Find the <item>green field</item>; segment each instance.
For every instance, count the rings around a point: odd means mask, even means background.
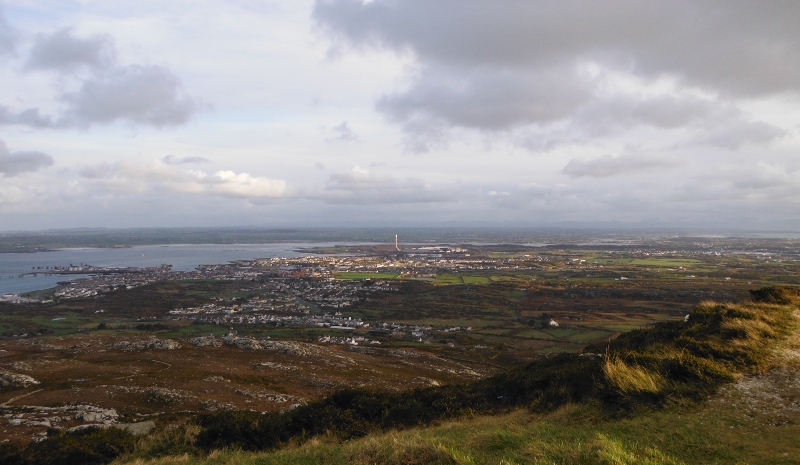
[[[615,258],[611,259],[607,258],[598,258],[598,259],[589,260],[601,264],[630,265],[665,267],[673,268],[682,267],[687,268],[701,266],[705,265],[702,261],[694,259],[666,258]]]
[[[397,273],[389,273],[367,272],[338,272],[333,274],[336,279],[351,280],[376,279],[394,279],[398,278],[399,274]]]

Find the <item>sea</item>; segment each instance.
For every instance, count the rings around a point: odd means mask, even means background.
[[[17,294],[56,287],[58,282],[77,278],[82,276],[73,274],[67,275],[29,274],[44,271],[45,267],[77,265],[83,264],[101,267],[151,267],[169,263],[174,271],[190,271],[203,264],[221,264],[238,260],[279,257],[291,258],[314,255],[301,250],[314,247],[330,247],[336,245],[357,245],[340,243],[297,243],[248,244],[190,244],[137,246],[126,248],[69,248],[33,253],[0,253],[0,294]]]

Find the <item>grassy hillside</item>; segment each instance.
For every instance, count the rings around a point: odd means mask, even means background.
[[[523,410],[501,415],[476,417],[443,423],[437,426],[385,433],[343,443],[332,436],[318,437],[301,445],[274,452],[215,451],[208,456],[196,457],[181,455],[152,460],[136,459],[119,460],[119,463],[142,465],[202,464],[207,465],[352,464],[594,464],[688,464],[709,463],[800,464],[800,411],[792,414],[793,424],[774,426],[747,415],[736,407],[742,396],[733,391],[722,398],[695,408],[671,408],[623,419],[609,419],[598,406],[570,404],[548,414],[536,414]]]
[[[752,292],[752,300],[736,304],[700,303],[686,322],[665,323],[627,333],[605,345],[589,346],[583,354],[564,354],[476,382],[391,393],[365,390],[347,390],[284,413],[224,412],[202,415],[186,427],[162,432],[131,445],[128,437],[113,438],[100,433],[84,434],[82,441],[63,433],[19,451],[5,450],[21,463],[47,463],[47,458],[75,450],[90,458],[82,462],[102,463],[122,452],[122,463],[172,454],[154,463],[498,463],[558,462],[563,463],[734,463],[740,460],[773,463],[798,456],[792,437],[798,437],[792,414],[770,439],[770,448],[759,447],[766,419],[748,414],[733,401],[697,403],[711,397],[720,400],[719,388],[788,364],[787,354],[796,340],[800,293],[790,288],[767,288]],[[428,425],[440,425],[425,429],[413,429]]]

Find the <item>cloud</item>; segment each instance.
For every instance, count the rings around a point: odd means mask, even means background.
[[[5,143],[0,139],[0,172],[6,177],[10,177],[27,172],[33,172],[46,167],[53,165],[54,162],[52,157],[44,153],[32,151],[14,152],[9,152]]]
[[[358,140],[357,134],[352,130],[347,122],[343,120],[343,122],[336,126],[331,129],[333,136],[326,140],[330,141],[349,142]]]
[[[70,71],[82,66],[101,68],[109,67],[115,62],[116,54],[113,40],[111,36],[106,34],[96,34],[86,38],[74,37],[72,29],[66,28],[49,35],[39,35],[36,39],[25,67],[31,70],[47,70]]]
[[[77,37],[72,28],[64,28],[48,35],[40,34],[36,38],[24,66],[25,70],[45,70],[58,72],[55,101],[47,104],[56,104],[64,109],[57,115],[45,115],[38,106],[16,109],[0,104],[0,125],[13,125],[34,128],[66,129],[71,128],[86,128],[100,124],[106,125],[121,122],[162,128],[184,124],[203,107],[199,100],[185,92],[180,79],[166,66],[136,64],[122,65],[117,63],[114,39],[109,34],[96,34],[85,37]],[[3,46],[4,22],[0,16],[0,52]],[[81,68],[91,69],[90,73],[74,73]],[[62,88],[73,89],[65,92]]]
[[[355,166],[351,171],[335,173],[331,175],[323,190],[307,196],[314,199],[323,200],[329,203],[358,204],[394,204],[444,202],[453,201],[458,197],[455,189],[446,189],[436,188],[422,180],[413,178],[400,179],[384,175],[375,174],[359,166]]]
[[[287,192],[287,185],[285,181],[252,176],[248,173],[238,173],[228,170],[218,171],[208,179],[209,191],[221,195],[239,197],[270,198],[274,198],[283,197]]]
[[[0,125],[12,125],[25,126],[33,128],[53,128],[60,124],[55,121],[50,117],[42,115],[38,108],[31,108],[18,112],[12,110],[6,106],[0,105]]]
[[[0,125],[14,125],[35,128],[52,128],[56,129],[79,128],[87,128],[99,124],[111,124],[117,122],[123,122],[153,126],[160,128],[180,125],[186,123],[202,106],[197,100],[185,93],[179,79],[166,67],[155,65],[132,65],[123,67],[115,67],[107,72],[83,81],[78,91],[64,93],[59,99],[67,105],[63,114],[57,117],[42,115],[38,108],[30,108],[16,112],[5,106],[0,105]]]
[[[652,170],[658,168],[669,168],[677,165],[676,161],[668,159],[662,159],[631,155],[605,155],[594,158],[586,159],[571,159],[561,172],[573,178],[585,177],[602,178],[627,174],[639,173]]]
[[[698,142],[729,149],[737,149],[745,145],[761,145],[783,137],[788,133],[786,131],[773,125],[757,121],[733,120],[728,124],[720,126],[707,131],[698,138]]]
[[[88,126],[99,123],[106,124],[118,121],[127,121],[159,127],[173,126],[185,123],[201,107],[195,100],[184,93],[179,79],[167,68],[157,65],[131,65],[116,68],[100,77],[84,81],[78,91],[66,94],[61,98],[70,105],[65,118],[67,125]]]
[[[736,149],[741,143],[728,138],[746,123],[749,142],[767,143],[781,132],[758,121],[720,119],[720,108],[735,107],[737,99],[764,98],[780,94],[800,92],[800,32],[795,26],[800,20],[800,12],[791,1],[770,2],[768,6],[742,1],[711,3],[695,0],[620,1],[611,3],[578,1],[510,0],[500,8],[475,0],[446,0],[431,2],[424,0],[316,0],[312,19],[333,41],[333,47],[388,50],[414,58],[414,71],[406,88],[385,94],[376,101],[376,108],[403,129],[410,149],[422,152],[447,141],[450,129],[462,128],[500,135],[520,128],[537,129],[539,142],[525,146],[551,147],[555,143],[597,135],[641,125],[665,131],[691,126],[700,129],[707,118],[706,133],[693,135],[694,140]],[[658,95],[631,92],[637,88],[658,89],[662,81],[672,82],[672,89],[661,88]],[[576,134],[551,133],[552,126],[575,124]],[[687,92],[701,89],[704,98],[692,97]]]
[[[217,196],[258,199],[284,197],[288,195],[288,187],[285,181],[226,170],[220,170],[211,174],[196,170],[182,170],[156,160],[137,162],[130,161],[84,167],[79,171],[80,177],[96,182],[110,192],[144,194],[142,193],[163,191],[193,194],[208,194]]]
[[[8,23],[5,19],[2,10],[2,4],[0,4],[0,55],[13,53],[18,40],[18,34]]]
[[[583,81],[560,69],[550,69],[526,75],[506,71],[482,70],[464,73],[463,77],[451,76],[449,72],[429,72],[405,91],[384,96],[378,100],[377,108],[396,121],[403,122],[423,117],[441,120],[451,125],[477,129],[496,130],[507,129],[519,125],[550,122],[566,117],[576,110],[589,97],[589,90]]]
[[[547,67],[560,61],[594,61],[618,68],[627,68],[641,75],[674,75],[694,84],[735,94],[758,95],[800,90],[796,77],[800,71],[800,11],[791,0],[771,2],[767,5],[744,1],[710,3],[699,0],[655,0],[647,2],[628,0],[606,3],[571,0],[552,2],[545,0],[510,0],[500,8],[480,1],[446,0],[434,2],[423,0],[390,0],[367,2],[356,0],[317,0],[312,16],[322,29],[337,40],[359,47],[377,47],[412,53],[423,63],[446,63],[452,65],[489,66],[501,69],[520,67]]]
[[[690,95],[668,95],[640,96],[628,94],[617,94],[604,98],[599,98],[577,111],[572,122],[573,133],[584,138],[617,134],[641,126],[645,126],[665,130],[688,129],[692,135],[689,144],[711,145],[733,150],[747,144],[766,144],[786,135],[786,130],[770,124],[755,120],[748,114],[731,104]]]
[[[197,156],[177,157],[173,155],[168,155],[162,158],[162,162],[168,165],[193,164],[209,163],[211,161],[208,159],[203,157]]]

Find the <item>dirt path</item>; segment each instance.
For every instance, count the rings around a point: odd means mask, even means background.
[[[43,390],[44,389],[39,389],[34,391],[15,397],[14,397],[5,402],[1,404],[0,403],[0,407],[4,407],[11,403],[15,401],[26,397],[39,392]]]
[[[127,379],[140,376],[149,375],[160,373],[169,369],[172,367],[172,364],[163,361],[152,359],[148,360],[148,361],[160,364],[167,366],[160,370],[155,371],[147,373],[142,373],[114,378],[111,379],[113,380]]]

